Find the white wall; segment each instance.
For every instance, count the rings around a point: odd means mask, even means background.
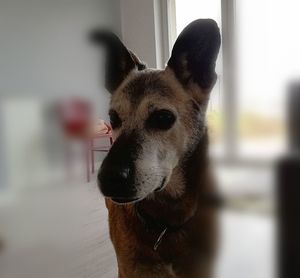
[[[103,98],[101,80],[102,76],[100,64],[99,55],[86,41],[86,32],[95,26],[106,26],[120,34],[120,0],[0,0],[0,38],[1,42],[0,61],[0,95],[30,95],[46,97],[56,95],[66,95],[71,94],[86,95],[95,97],[99,96],[98,102],[100,105],[99,109],[106,108],[100,104],[108,99]]]
[[[16,102],[9,102],[13,108],[8,111],[16,111],[9,116],[0,118],[0,163],[2,171],[11,176],[8,170],[3,171],[4,164],[8,164],[9,158],[13,158],[21,164],[19,168],[14,171],[18,175],[18,169],[26,164],[26,160],[16,156],[26,151],[25,136],[27,141],[34,140],[39,126],[38,122],[39,108],[35,105],[28,105],[27,98],[34,103],[39,103],[39,100],[71,95],[84,96],[92,100],[96,107],[98,116],[107,119],[109,95],[103,88],[102,56],[100,51],[90,46],[86,39],[86,33],[93,27],[98,26],[107,27],[119,34],[121,33],[120,20],[120,0],[0,0],[0,101],[3,105],[2,113],[8,112],[2,99],[16,99]],[[4,174],[0,172],[0,189],[5,181]],[[26,128],[29,124],[30,128]]]
[[[165,19],[166,7],[167,0],[121,0],[121,19],[122,37],[124,42],[127,47],[137,54],[139,58],[145,62],[150,68],[163,68],[167,57],[164,56],[169,52],[164,48],[166,47],[164,39],[165,34],[164,32],[167,27]]]
[[[121,17],[122,35],[124,43],[127,47],[135,52],[141,60],[145,61],[149,67],[156,67],[155,41],[154,18],[154,7],[153,0],[121,0]]]

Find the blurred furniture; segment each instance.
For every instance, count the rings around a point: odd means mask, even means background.
[[[90,133],[89,140],[90,142],[89,147],[89,152],[91,155],[91,172],[94,173],[95,171],[95,159],[94,152],[108,152],[112,144],[113,144],[112,131],[111,127],[102,120],[98,118],[98,121],[93,125],[93,129]],[[106,142],[108,142],[108,144],[100,146],[95,146],[95,142],[101,140],[106,139]],[[89,175],[89,171],[88,169],[87,181],[89,182],[90,178]]]
[[[81,140],[84,144],[84,153],[86,165],[86,174],[87,182],[90,182],[90,172],[94,173],[95,169],[95,157],[94,152],[108,152],[113,142],[111,130],[110,126],[100,119],[93,123],[92,116],[92,109],[91,105],[88,101],[81,99],[70,99],[65,101],[61,101],[57,104],[59,119],[63,134],[66,141],[66,161],[68,169],[71,162],[70,156],[69,141],[72,139]],[[102,139],[107,141],[106,145],[99,147],[95,146],[95,140],[101,141]]]
[[[299,110],[300,100],[300,82],[292,84],[289,89],[289,94],[287,114],[288,120],[288,128],[289,148],[287,154],[282,157],[278,162],[277,167],[277,189],[278,211],[278,234],[279,246],[278,250],[279,264],[279,278],[291,278],[300,277],[300,258],[299,254],[300,246],[300,219],[299,215],[300,207],[300,114]]]

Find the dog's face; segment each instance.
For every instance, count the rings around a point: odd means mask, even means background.
[[[103,162],[98,175],[99,186],[103,194],[118,203],[126,203],[136,201],[148,197],[154,197],[156,192],[164,190],[170,194],[177,195],[183,192],[184,187],[167,186],[174,169],[178,164],[194,147],[201,138],[205,131],[205,113],[210,91],[216,81],[215,64],[220,44],[220,37],[218,28],[213,20],[197,20],[189,25],[180,35],[174,46],[171,57],[165,70],[149,70],[138,60],[136,56],[124,47],[117,37],[108,33],[99,33],[93,39],[106,43],[108,54],[106,72],[106,86],[112,94],[109,113],[115,142]]]

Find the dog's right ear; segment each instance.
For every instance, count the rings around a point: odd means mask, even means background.
[[[134,69],[138,70],[142,70],[146,68],[146,65],[138,59],[136,55],[126,48],[118,37],[113,33],[109,31],[103,30],[93,30],[89,35],[89,40],[93,43],[100,46],[104,46],[106,50],[105,75],[105,86],[110,93],[116,90],[129,73]]]
[[[181,33],[177,39],[174,45],[171,56],[168,62],[168,67],[172,70],[179,81],[184,87],[188,88],[190,84],[194,84],[207,91],[211,90],[215,83],[216,79],[215,67],[221,41],[220,32],[216,22],[210,19],[198,19],[189,24]]]

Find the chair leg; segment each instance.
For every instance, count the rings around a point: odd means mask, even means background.
[[[86,169],[87,181],[89,184],[90,180],[90,160],[89,156],[90,148],[90,143],[88,139],[87,142],[85,144],[85,148],[86,164]]]
[[[64,159],[66,172],[66,176],[68,181],[71,179],[72,173],[71,165],[72,157],[71,158],[72,154],[71,149],[69,143],[70,145],[70,142],[66,140],[65,142],[64,149]]]
[[[95,171],[95,162],[93,147],[94,147],[94,143],[93,139],[91,139],[90,144],[91,159],[91,163],[92,173],[96,172]]]

